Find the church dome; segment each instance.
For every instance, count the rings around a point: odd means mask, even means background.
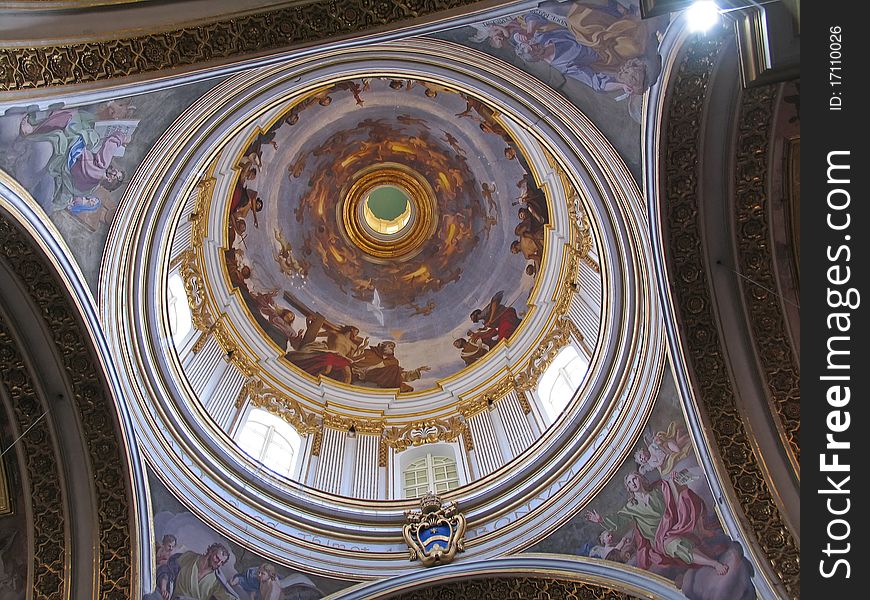
[[[649,288],[649,257],[638,236],[644,213],[639,191],[621,160],[594,126],[567,101],[516,69],[448,43],[420,40],[381,45],[249,70],[229,78],[202,97],[155,145],[126,194],[142,201],[125,205],[109,241],[126,260],[103,267],[115,308],[138,325],[117,337],[138,365],[130,374],[142,383],[140,427],[150,431],[149,458],[164,467],[167,486],[196,500],[203,517],[231,537],[244,533],[264,554],[317,571],[369,576],[408,569],[400,530],[404,512],[430,491],[457,502],[469,519],[468,552],[483,558],[530,545],[562,522],[625,456],[652,404],[663,365],[661,332],[653,325],[658,308]]]

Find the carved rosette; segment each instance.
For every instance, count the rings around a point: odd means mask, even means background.
[[[436,585],[422,589],[417,589],[391,597],[394,600],[454,600],[465,599],[486,600],[503,600],[517,598],[561,599],[584,600],[634,600],[638,597],[602,584],[545,577],[523,576],[488,577],[477,579],[466,579]]]
[[[335,38],[357,34],[450,10],[469,4],[469,0],[384,0],[380,2],[353,0],[337,3],[326,0],[314,0],[234,18],[130,38],[28,48],[14,47],[0,49],[0,90],[8,91],[104,81],[218,60],[230,61],[270,51],[278,51]]]
[[[709,434],[718,447],[721,463],[730,480],[735,498],[771,567],[791,598],[799,598],[800,566],[798,545],[786,526],[762,472],[761,461],[754,448],[751,436],[741,418],[716,322],[715,307],[710,296],[709,275],[703,261],[700,215],[698,209],[699,180],[698,157],[700,134],[708,83],[724,43],[722,35],[705,38],[700,37],[689,43],[686,52],[676,67],[673,97],[666,119],[667,126],[662,142],[666,167],[663,174],[663,197],[667,199],[665,219],[668,225],[667,242],[674,279],[671,283],[682,330],[688,332],[683,347],[690,368],[694,373],[698,398],[705,414]]]

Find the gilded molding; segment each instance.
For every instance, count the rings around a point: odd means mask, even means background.
[[[382,436],[378,441],[378,467],[387,467],[388,448]]]
[[[681,327],[686,360],[694,374],[694,385],[710,435],[718,448],[719,460],[732,484],[733,492],[762,551],[791,598],[799,598],[800,563],[798,546],[780,515],[765,479],[749,435],[743,423],[728,374],[729,370],[717,328],[707,272],[703,260],[701,226],[698,210],[700,132],[708,83],[724,43],[722,36],[695,36],[676,67],[672,96],[667,111],[662,146],[664,168],[662,197],[666,199],[664,219],[668,229],[665,235],[668,248],[674,301]]]
[[[765,86],[745,90],[742,96],[738,122],[738,136],[736,145],[735,198],[738,268],[744,276],[758,285],[742,283],[743,294],[754,342],[767,388],[771,407],[785,437],[786,451],[793,455],[793,464],[798,467],[800,459],[800,374],[798,361],[791,349],[782,307],[776,295],[770,291],[778,288],[774,272],[769,217],[770,199],[767,192],[767,160],[773,115],[777,97],[777,86]]]
[[[247,397],[253,406],[264,409],[290,423],[299,433],[304,435],[319,432],[321,428],[316,415],[308,412],[296,401],[271,388],[265,386],[262,381],[256,378],[248,378],[244,385],[239,397]]]
[[[491,404],[491,400],[484,394],[461,404],[457,407],[457,411],[466,419],[469,419],[487,410]]]
[[[561,350],[570,343],[572,335],[578,335],[579,331],[570,320],[562,318],[558,321],[556,325],[544,338],[531,356],[525,370],[517,375],[516,380],[517,389],[524,392],[534,388],[539,378],[546,370]]]
[[[393,600],[458,600],[468,598],[479,600],[503,600],[511,598],[593,600],[633,600],[637,597],[601,584],[544,577],[524,576],[492,577],[476,579],[467,578],[462,580],[439,584],[421,589],[416,589],[393,596]]]
[[[239,348],[227,330],[227,326],[221,317],[213,325],[211,329],[216,341],[223,351],[230,362],[235,365],[246,378],[250,378],[254,376],[256,372],[256,368],[253,361]]]
[[[467,428],[465,423],[458,417],[452,416],[445,419],[433,419],[410,424],[403,427],[393,427],[384,429],[381,440],[383,445],[393,449],[396,453],[401,452],[410,447],[431,443],[452,441],[458,438]]]
[[[74,401],[79,412],[84,442],[89,456],[94,478],[94,496],[97,505],[98,559],[95,591],[100,598],[117,599],[132,597],[133,588],[132,570],[135,559],[130,533],[131,525],[129,486],[126,482],[128,468],[124,459],[125,453],[115,429],[116,420],[114,402],[104,386],[103,377],[90,348],[89,338],[83,331],[75,309],[70,302],[66,291],[52,275],[54,269],[25,235],[4,219],[0,219],[0,243],[3,258],[17,275],[47,324],[65,368]],[[34,597],[55,598],[63,588],[63,582],[56,579],[63,569],[57,571],[51,566],[64,559],[58,551],[59,538],[42,538],[35,550],[37,580],[34,584]],[[39,494],[34,488],[33,502],[48,502],[59,495],[55,480]],[[15,371],[5,368],[2,377],[16,386],[27,385],[27,371]],[[62,519],[62,515],[34,510],[34,519],[48,519],[52,528],[58,527],[52,519]],[[27,437],[44,443],[48,438],[36,436],[32,430]],[[46,460],[45,454],[38,451],[28,459]],[[38,470],[48,472],[49,463],[34,464]],[[25,400],[33,403],[36,396],[30,393]],[[28,412],[34,419],[38,414]]]
[[[193,326],[204,334],[210,334],[216,321],[208,309],[207,293],[202,273],[199,266],[195,251],[191,247],[182,253],[178,272],[183,281],[190,310]]]
[[[193,250],[197,251],[201,248],[202,242],[205,238],[207,234],[207,218],[208,208],[211,203],[215,185],[217,180],[211,175],[200,180],[195,186],[197,191],[194,207],[188,218],[191,223],[191,242]]]
[[[348,431],[352,428],[356,433],[368,435],[381,435],[384,430],[385,422],[381,419],[365,419],[328,413],[323,415],[323,426],[342,431]]]
[[[322,445],[323,438],[322,429],[317,429],[314,433],[312,443],[310,455],[313,456],[320,456]]]
[[[361,33],[389,26],[396,27],[422,17],[472,4],[467,0],[385,0],[378,2],[354,0],[338,3],[328,0],[315,1],[215,22],[132,38],[29,48],[0,48],[0,91],[34,89],[111,80],[204,63],[237,59]]]
[[[516,392],[519,404],[524,414],[529,415],[532,411],[532,409],[525,391],[517,390]]]

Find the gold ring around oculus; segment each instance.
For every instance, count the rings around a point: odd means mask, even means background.
[[[420,251],[424,242],[434,234],[437,224],[435,196],[430,184],[417,172],[403,165],[395,163],[380,163],[366,168],[354,174],[341,193],[342,200],[337,207],[340,229],[349,241],[360,249],[371,262],[383,262],[410,259]]]

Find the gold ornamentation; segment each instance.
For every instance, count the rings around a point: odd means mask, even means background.
[[[706,269],[699,249],[702,245],[697,200],[699,187],[698,156],[701,128],[697,125],[702,120],[708,83],[724,41],[721,36],[697,36],[688,46],[675,71],[672,101],[669,106],[662,146],[665,155],[662,197],[666,199],[664,220],[668,225],[665,242],[670,246],[670,264],[675,301],[683,331],[691,334],[684,337],[684,350],[688,364],[695,374],[698,398],[704,409],[706,425],[718,447],[720,460],[731,481],[733,491],[762,551],[791,598],[799,598],[800,563],[798,547],[785,524],[764,478],[758,459],[736,403],[716,324]]]
[[[516,386],[518,390],[525,392],[534,388],[539,378],[546,370],[561,350],[570,343],[573,332],[580,333],[569,319],[560,319],[555,326],[545,337],[531,356],[525,370],[516,376]]]
[[[456,504],[452,502],[445,503],[435,494],[426,494],[420,500],[420,510],[405,511],[406,523],[401,531],[409,549],[409,556],[411,561],[419,559],[424,566],[428,567],[451,562],[457,553],[464,551],[464,537],[467,525],[464,515],[458,511]]]
[[[640,597],[596,583],[524,575],[525,576],[506,576],[479,578],[470,578],[444,583],[437,583],[431,586],[391,596],[392,600],[436,600],[459,599],[489,600],[526,599],[554,600],[558,599],[585,600],[640,600]]]
[[[378,467],[386,467],[387,465],[388,447],[382,436],[378,441]]]
[[[7,91],[87,83],[140,75],[161,70],[190,66],[205,62],[226,61],[352,35],[433,15],[469,4],[469,0],[386,0],[374,3],[363,0],[349,0],[340,4],[325,0],[309,2],[205,24],[132,38],[29,48],[0,48],[0,90]]]
[[[214,189],[216,182],[216,178],[211,175],[200,180],[195,187],[197,191],[194,208],[188,218],[191,223],[191,241],[192,247],[195,251],[199,249],[207,234],[207,224],[208,208],[211,204]]]
[[[322,449],[323,434],[321,429],[317,429],[314,433],[312,443],[310,455],[319,457]]]
[[[320,428],[317,417],[313,414],[306,411],[299,403],[276,390],[266,386],[259,379],[251,378],[244,383],[243,390],[247,390],[247,396],[253,406],[264,409],[290,423],[299,433],[304,435],[318,432]]]
[[[488,401],[495,402],[501,399],[511,392],[516,390],[516,386],[512,377],[505,377],[488,390],[484,395],[484,398]]]
[[[770,200],[767,193],[767,161],[770,133],[777,94],[777,86],[764,86],[747,90],[743,93],[738,122],[735,189],[738,260],[739,271],[755,284],[743,284],[742,289],[757,355],[760,361],[774,417],[778,420],[787,443],[786,451],[794,455],[793,465],[798,465],[800,460],[800,377],[798,361],[792,352],[781,304],[777,296],[768,290],[776,289],[777,283],[771,252],[771,238],[768,220]]]
[[[469,419],[487,410],[491,404],[490,400],[484,394],[471,400],[464,402],[457,407],[458,412],[466,419]]]
[[[516,391],[517,387],[513,377],[509,375],[503,378],[486,390],[483,394],[461,404],[457,408],[458,411],[465,419],[469,419],[487,410],[512,391]]]
[[[567,175],[561,167],[556,167],[566,190],[570,221],[576,242],[572,248],[587,265],[595,272],[600,274],[600,265],[589,255],[594,247],[594,241],[591,231],[591,224],[588,216],[582,205],[581,198]]]
[[[393,448],[395,452],[401,452],[410,447],[431,443],[452,441],[459,437],[466,429],[465,423],[457,417],[453,416],[445,419],[434,419],[407,425],[403,427],[393,427],[385,429],[383,433],[382,442],[386,447]]]
[[[352,428],[357,433],[367,435],[380,435],[384,430],[384,423],[383,419],[364,419],[356,417],[350,417],[328,413],[323,415],[323,425],[340,431],[348,431]]]
[[[532,409],[527,396],[525,392],[517,389],[517,397],[521,408],[524,414],[529,415],[532,411]]]
[[[581,259],[580,254],[573,246],[566,249],[567,254],[566,261],[567,261],[566,274],[561,283],[555,305],[554,313],[559,317],[563,317],[567,312],[574,294],[577,292],[578,271],[579,265]]]
[[[466,427],[462,434],[465,443],[465,447],[467,452],[474,451],[475,447],[473,435],[470,427]],[[470,458],[468,460],[468,465],[472,464]]]
[[[383,262],[389,260],[408,260],[420,252],[423,243],[433,235],[437,227],[437,217],[435,195],[429,183],[419,174],[404,165],[393,163],[381,163],[364,169],[353,175],[348,186],[341,193],[342,200],[336,207],[340,232],[354,245],[358,247],[372,262]],[[365,210],[368,205],[366,201],[370,193],[382,186],[392,186],[400,189],[408,196],[411,213],[408,225],[393,235],[380,234],[366,223]]]
[[[207,293],[205,281],[201,272],[195,251],[191,248],[183,252],[178,272],[183,281],[191,314],[192,323],[195,328],[205,334],[210,334],[215,323],[215,320],[208,308]]]
[[[256,372],[256,368],[253,361],[235,344],[232,337],[229,333],[223,319],[223,314],[213,325],[211,329],[216,341],[223,351],[228,360],[237,367],[245,377],[250,378],[254,376]]]

